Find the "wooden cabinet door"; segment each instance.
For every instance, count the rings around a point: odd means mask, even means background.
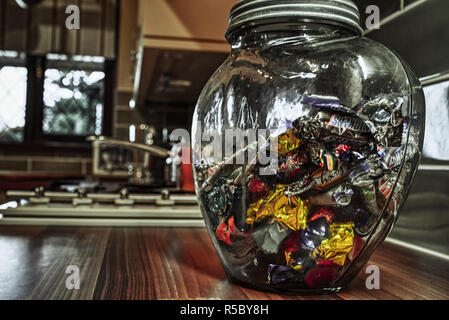
[[[239,0],[140,0],[139,7],[139,21],[142,26],[142,30],[145,36],[169,38],[178,38],[200,40],[221,41],[225,41],[224,34],[228,25],[229,14],[232,7]]]

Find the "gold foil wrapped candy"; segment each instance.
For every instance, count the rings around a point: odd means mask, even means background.
[[[250,224],[257,223],[269,217],[273,217],[278,222],[295,231],[305,228],[307,223],[308,206],[305,201],[304,201],[298,197],[293,196],[289,198],[283,193],[287,186],[285,185],[278,185],[275,190],[272,190],[268,196],[259,200],[248,207],[246,223]]]
[[[300,271],[302,269],[302,265],[300,264],[295,264],[295,260],[292,257],[292,252],[290,251],[285,251],[286,265],[297,271]]]
[[[336,223],[331,225],[329,230],[330,234],[330,237],[322,242],[321,245],[314,250],[314,255],[319,258],[331,261],[340,266],[344,266],[348,253],[353,249],[354,235],[354,223]]]
[[[302,142],[299,138],[297,138],[293,129],[290,129],[283,134],[278,137],[278,154],[281,155],[285,155],[289,153],[290,152],[295,150],[301,146]]]

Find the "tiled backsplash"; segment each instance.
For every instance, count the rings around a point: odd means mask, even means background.
[[[0,175],[17,175],[40,174],[44,175],[47,174],[55,174],[75,176],[86,176],[91,174],[92,163],[90,158],[64,157],[24,156],[0,156]]]

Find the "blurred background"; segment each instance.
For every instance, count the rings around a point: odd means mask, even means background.
[[[167,225],[200,226],[202,221],[193,193],[191,168],[181,166],[176,162],[184,150],[173,148],[168,135],[175,128],[190,129],[194,106],[202,87],[211,74],[226,58],[230,49],[224,38],[229,12],[237,0],[0,0],[0,202],[1,224],[48,225]],[[426,131],[422,162],[411,193],[391,237],[395,239],[443,253],[449,252],[449,0],[360,0],[356,2],[360,9],[362,26],[369,17],[368,6],[375,5],[380,9],[380,29],[366,31],[366,36],[386,44],[404,58],[421,79],[425,90],[427,104]],[[66,10],[74,4],[80,13],[79,28],[68,28],[66,24],[73,11]],[[162,212],[153,205],[163,201],[173,206],[172,212]]]

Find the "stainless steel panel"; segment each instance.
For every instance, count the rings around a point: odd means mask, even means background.
[[[449,254],[449,196],[448,192],[449,188],[449,171],[440,171],[420,170],[417,174],[410,194],[400,214],[398,221],[391,234],[390,237],[397,239],[426,248],[443,253]]]
[[[443,71],[449,71],[449,21],[448,17],[449,13],[449,1],[445,0],[427,0],[420,5],[409,11],[408,11],[392,21],[384,25],[378,30],[370,32],[367,36],[383,43],[392,48],[410,64],[413,70],[421,77],[427,76],[439,73]]]

